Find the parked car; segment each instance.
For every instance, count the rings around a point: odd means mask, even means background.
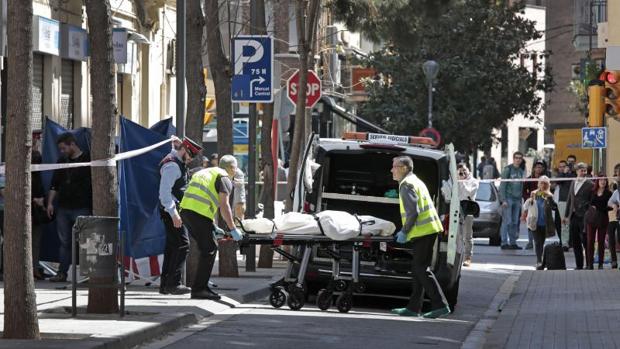
[[[473,227],[473,236],[476,238],[489,238],[489,244],[492,246],[499,246],[501,243],[501,237],[500,232],[502,219],[501,214],[501,204],[499,198],[499,191],[493,182],[481,182],[475,200],[478,204],[480,208],[480,213],[478,217],[474,218]]]
[[[462,225],[459,221],[461,208],[459,204],[449,205],[441,189],[448,187],[448,183],[456,180],[456,163],[452,146],[448,144],[445,151],[410,143],[415,139],[405,136],[373,135],[374,141],[370,142],[362,140],[369,135],[355,132],[353,139],[320,139],[307,148],[301,163],[312,164],[303,166],[295,193],[294,210],[313,213],[325,210],[338,210],[361,215],[371,215],[391,221],[396,225],[397,232],[402,226],[399,209],[398,183],[393,180],[390,171],[394,157],[405,155],[411,157],[414,163],[414,172],[427,186],[446,229],[436,245],[432,268],[451,307],[456,306],[463,255],[461,243],[456,242],[462,238]],[[360,273],[365,295],[387,296],[408,298],[411,293],[411,250],[395,243],[375,243],[360,252],[362,262]],[[328,283],[331,273],[331,260],[325,250],[316,247],[306,275],[306,281],[309,292],[316,292]],[[350,266],[345,248],[343,248],[344,261],[342,268],[346,273]],[[312,169],[316,170],[312,177],[308,172]]]

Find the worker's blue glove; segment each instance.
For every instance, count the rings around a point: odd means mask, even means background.
[[[395,239],[397,243],[404,244],[407,242],[407,237],[405,233],[401,230],[395,235]]]
[[[226,234],[224,230],[218,227],[214,227],[214,231],[213,232],[215,239],[219,240],[220,239],[224,238]]]
[[[243,234],[236,228],[235,228],[231,230],[230,230],[229,234],[230,234],[234,241],[239,241],[243,238]]]

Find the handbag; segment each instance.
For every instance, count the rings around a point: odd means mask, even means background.
[[[590,206],[586,212],[585,216],[584,216],[586,224],[594,228],[597,228],[599,224],[600,219],[599,218],[599,214],[597,210],[594,206]]]

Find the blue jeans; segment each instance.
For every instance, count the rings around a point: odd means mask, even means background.
[[[73,209],[61,208],[57,208],[55,217],[58,236],[60,241],[59,256],[60,263],[59,270],[60,273],[67,273],[72,257],[71,243],[72,231],[73,226],[78,216],[86,216],[91,215],[91,209],[87,208]]]
[[[519,223],[521,207],[521,198],[506,198],[507,206],[503,208],[502,217],[501,237],[502,245],[515,245],[517,241],[519,233]]]

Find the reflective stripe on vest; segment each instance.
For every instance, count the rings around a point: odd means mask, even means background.
[[[418,209],[418,215],[414,225],[407,233],[407,239],[408,241],[414,238],[441,232],[443,231],[443,226],[435,208],[431,197],[425,184],[416,176],[414,174],[410,174],[401,181],[400,186],[407,185],[413,190],[414,190],[418,199],[417,205]],[[399,196],[401,219],[404,227],[406,220],[406,211],[401,197]]]
[[[229,177],[226,171],[217,167],[213,167],[197,171],[192,177],[188,185],[180,205],[181,209],[190,210],[213,220],[219,206],[219,195],[216,189],[215,184],[218,177]]]

